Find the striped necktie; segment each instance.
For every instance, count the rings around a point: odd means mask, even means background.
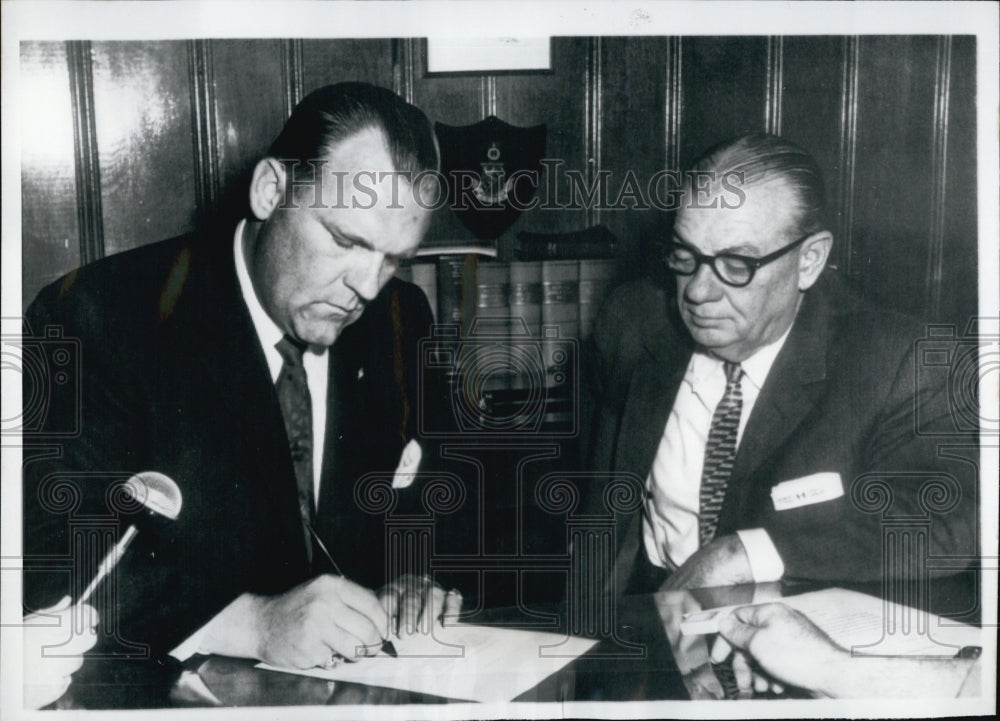
[[[283,359],[283,364],[275,386],[282,413],[297,482],[299,506],[302,519],[307,556],[311,564],[312,556],[312,541],[309,530],[314,516],[312,416],[310,397],[305,369],[302,361],[304,346],[286,335],[275,345]]]
[[[743,372],[740,364],[726,361],[724,365],[726,384],[724,395],[714,412],[705,449],[705,457],[700,489],[699,530],[699,546],[705,546],[712,540],[716,532],[720,513],[736,452],[736,442],[742,407],[742,395],[740,382]]]

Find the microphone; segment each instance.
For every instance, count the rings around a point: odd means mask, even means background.
[[[125,492],[140,503],[153,515],[160,515],[175,521],[182,507],[182,499],[180,491],[176,483],[166,475],[153,471],[144,471],[130,477],[124,485]],[[100,583],[115,567],[138,532],[136,527],[133,523],[102,560],[97,573],[78,600],[81,604],[86,602]]]

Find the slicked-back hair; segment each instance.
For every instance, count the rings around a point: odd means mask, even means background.
[[[439,159],[433,129],[426,115],[417,107],[408,103],[388,89],[360,82],[345,82],[319,88],[308,95],[298,104],[267,152],[269,156],[284,161],[297,162],[296,173],[309,162],[322,160],[336,144],[358,132],[373,128],[382,131],[395,171],[417,174],[429,170],[437,170]]]
[[[759,133],[737,137],[714,146],[699,157],[692,165],[692,171],[712,171],[720,178],[731,173],[739,173],[743,189],[775,181],[783,182],[791,194],[796,206],[796,227],[788,229],[791,235],[803,235],[827,230],[825,187],[821,171],[812,155],[793,143],[773,134]]]

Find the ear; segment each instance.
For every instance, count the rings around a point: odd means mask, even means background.
[[[828,231],[820,231],[807,239],[799,249],[799,278],[798,285],[800,292],[808,289],[814,284],[825,267],[833,241],[833,235]]]
[[[286,182],[286,174],[284,166],[276,159],[268,157],[259,161],[255,167],[250,184],[249,201],[250,208],[257,220],[262,221],[267,220],[283,199]]]

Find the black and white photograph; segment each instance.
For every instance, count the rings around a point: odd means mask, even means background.
[[[236,719],[750,718],[995,716],[1000,424],[1000,4],[967,2],[616,2],[301,1],[2,2],[2,527],[0,531],[0,713],[4,718],[181,717]]]

